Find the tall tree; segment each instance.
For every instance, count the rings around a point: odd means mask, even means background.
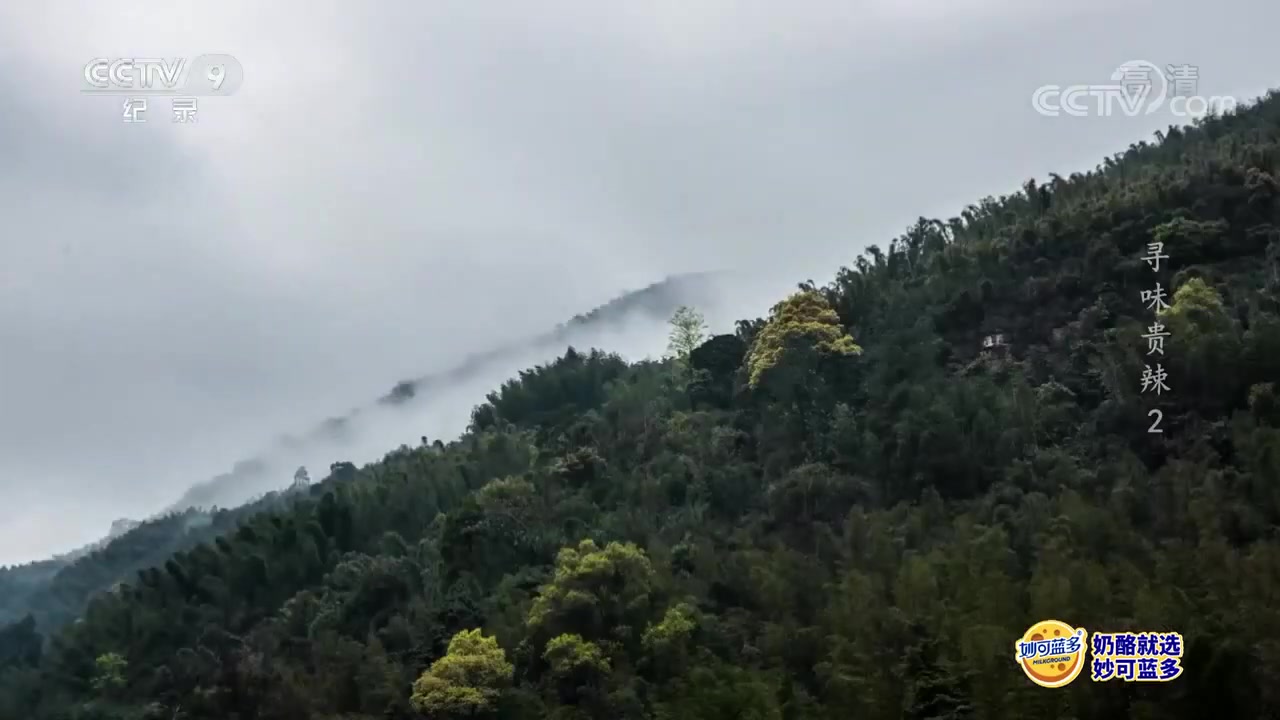
[[[425,716],[440,719],[489,717],[496,714],[501,694],[511,683],[514,668],[495,638],[484,636],[478,628],[457,633],[450,641],[445,656],[436,661],[414,683],[411,701],[414,707]]]

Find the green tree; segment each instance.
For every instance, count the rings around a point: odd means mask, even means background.
[[[775,305],[768,320],[754,338],[746,357],[747,385],[765,399],[763,438],[768,449],[766,463],[775,468],[812,455],[814,447],[824,443],[824,424],[829,422],[830,410],[834,404],[833,379],[838,376],[833,361],[861,354],[862,350],[846,331],[826,298],[815,289],[804,289]]]
[[[692,353],[705,341],[707,327],[701,314],[690,306],[680,306],[669,321],[671,328],[669,333],[668,354],[674,364],[676,384],[681,393],[686,393],[689,389],[704,373],[699,372],[691,362]]]
[[[423,715],[433,718],[469,718],[489,716],[497,711],[497,704],[504,690],[510,686],[514,669],[494,637],[485,637],[479,629],[461,631],[450,640],[446,655],[436,661],[414,683],[411,698],[412,705]]]
[[[91,687],[104,698],[112,699],[120,695],[127,685],[128,662],[121,654],[110,652],[101,655],[96,658],[94,664],[94,673],[91,679]]]
[[[783,720],[784,715],[778,699],[777,680],[763,673],[725,663],[706,657],[707,662],[701,663],[663,689],[663,696],[656,704],[654,716],[657,720],[683,720],[695,718],[703,720]]]
[[[712,337],[691,352],[689,358],[690,374],[694,379],[690,389],[690,399],[696,407],[701,404],[726,409],[731,408],[737,372],[742,365],[747,348],[743,340],[735,335],[725,334]]]
[[[558,554],[552,580],[540,588],[527,617],[526,624],[535,633],[550,636],[573,633],[590,640],[627,640],[645,627],[651,608],[656,573],[647,557],[636,544],[611,542],[601,549],[593,540],[585,539],[575,548],[564,548]]]
[[[703,316],[694,308],[687,306],[679,306],[669,321],[671,328],[669,333],[668,354],[682,362],[687,362],[688,356],[705,340],[707,327]]]
[[[610,669],[609,662],[598,645],[583,639],[579,634],[562,634],[549,641],[542,657],[549,663],[551,677],[579,686],[594,682],[608,673]]]
[[[0,672],[11,666],[37,666],[42,655],[43,638],[36,630],[36,620],[29,613],[25,618],[0,629]]]
[[[815,372],[821,359],[828,356],[845,356],[861,354],[862,350],[840,324],[839,318],[826,299],[816,290],[806,290],[795,293],[773,307],[769,320],[755,337],[747,356],[748,382],[754,388],[767,384],[776,387],[795,387],[808,381],[810,375]]]
[[[1238,369],[1240,365],[1240,336],[1237,325],[1225,306],[1219,292],[1201,278],[1195,277],[1183,282],[1174,294],[1171,304],[1159,312],[1158,317],[1168,328],[1169,337],[1167,341],[1169,362],[1174,372],[1170,374],[1169,384],[1172,391],[1185,395],[1193,395],[1196,401],[1218,413],[1225,405],[1234,402],[1244,391]]]
[[[696,608],[688,603],[680,603],[668,609],[661,621],[649,627],[642,636],[642,642],[654,668],[663,674],[678,674],[684,671],[687,665],[693,637],[698,627],[698,616]]]

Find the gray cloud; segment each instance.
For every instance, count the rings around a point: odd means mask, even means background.
[[[1030,94],[1039,85],[1101,82],[1126,59],[1198,64],[1204,93],[1254,96],[1273,83],[1280,52],[1268,34],[1280,18],[1275,3],[1033,3],[998,0],[878,0],[874,2],[662,2],[628,5],[554,0],[533,5],[462,2],[233,2],[205,5],[6,4],[0,10],[0,218],[0,563],[35,557],[97,538],[117,515],[143,516],[277,437],[366,402],[400,379],[447,367],[467,354],[541,331],[618,293],[675,272],[712,268],[750,271],[760,284],[743,312],[758,312],[793,279],[824,279],[869,243],[883,243],[920,214],[948,216],[983,195],[1009,192],[1027,177],[1081,170],[1174,120],[1165,114],[1131,118],[1043,118],[1031,111]],[[207,100],[197,126],[124,125],[114,100],[78,94],[81,65],[93,56],[198,54],[232,52],[245,66],[246,82],[238,96]],[[476,386],[436,417],[412,416],[368,431],[368,453],[457,427],[482,390]],[[660,345],[660,326],[615,341],[638,352]]]

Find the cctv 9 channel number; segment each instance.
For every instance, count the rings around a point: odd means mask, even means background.
[[[96,58],[85,65],[84,72],[85,87],[83,92],[122,95],[157,95],[226,96],[234,94],[244,81],[244,68],[237,59],[228,54],[205,54],[192,58]]]

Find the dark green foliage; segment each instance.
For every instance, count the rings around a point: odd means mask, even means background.
[[[585,355],[570,348],[564,356],[547,365],[520,372],[520,378],[506,382],[500,390],[489,394],[487,403],[477,408],[471,417],[474,430],[483,431],[497,427],[501,423],[510,423],[523,428],[537,428],[547,433],[562,429],[584,412],[600,406],[603,401],[607,383],[619,377],[626,370],[627,364],[617,356],[594,350]]]
[[[83,612],[91,596],[109,590],[121,583],[135,581],[137,572],[163,564],[170,556],[216,538],[234,528],[242,519],[277,506],[289,498],[289,494],[271,493],[236,510],[190,510],[170,514],[142,523],[128,532],[74,559],[55,560],[0,570],[0,626],[20,619],[27,614],[33,615],[42,629],[52,630],[73,619]]]
[[[689,389],[691,399],[695,407],[704,406],[726,409],[731,405],[737,372],[742,366],[748,346],[736,335],[718,335],[712,337],[690,353],[689,363],[693,371],[693,380]]]
[[[804,283],[797,311],[739,323],[736,334],[715,336],[688,354],[688,387],[676,362],[627,362],[602,352],[574,352],[507,383],[474,412],[471,430],[455,443],[398,449],[367,469],[336,463],[330,477],[287,503],[213,521],[216,532],[152,553],[98,554],[58,573],[80,577],[69,598],[93,597],[78,622],[53,630],[43,653],[30,620],[0,631],[0,718],[356,719],[433,717],[841,720],[848,718],[1256,718],[1280,715],[1280,312],[1279,97],[1136,145],[1095,170],[980,201],[949,221],[920,220],[884,250],[873,246],[823,288]],[[1075,683],[1058,691],[1034,687],[1013,663],[1014,642],[1031,623],[1052,617],[1094,630],[1178,629],[1186,638],[1185,675],[1169,685]],[[1138,257],[1154,239],[1166,243],[1171,392],[1158,398],[1139,392],[1150,313],[1138,295],[1155,277]],[[1149,434],[1148,408],[1164,411],[1164,435]],[[27,568],[7,575],[6,593],[17,594]],[[997,333],[1007,342],[984,352],[983,338]]]
[[[30,667],[38,665],[42,654],[43,639],[36,630],[36,622],[33,616],[29,615],[22,620],[0,629],[0,671],[13,667]]]

